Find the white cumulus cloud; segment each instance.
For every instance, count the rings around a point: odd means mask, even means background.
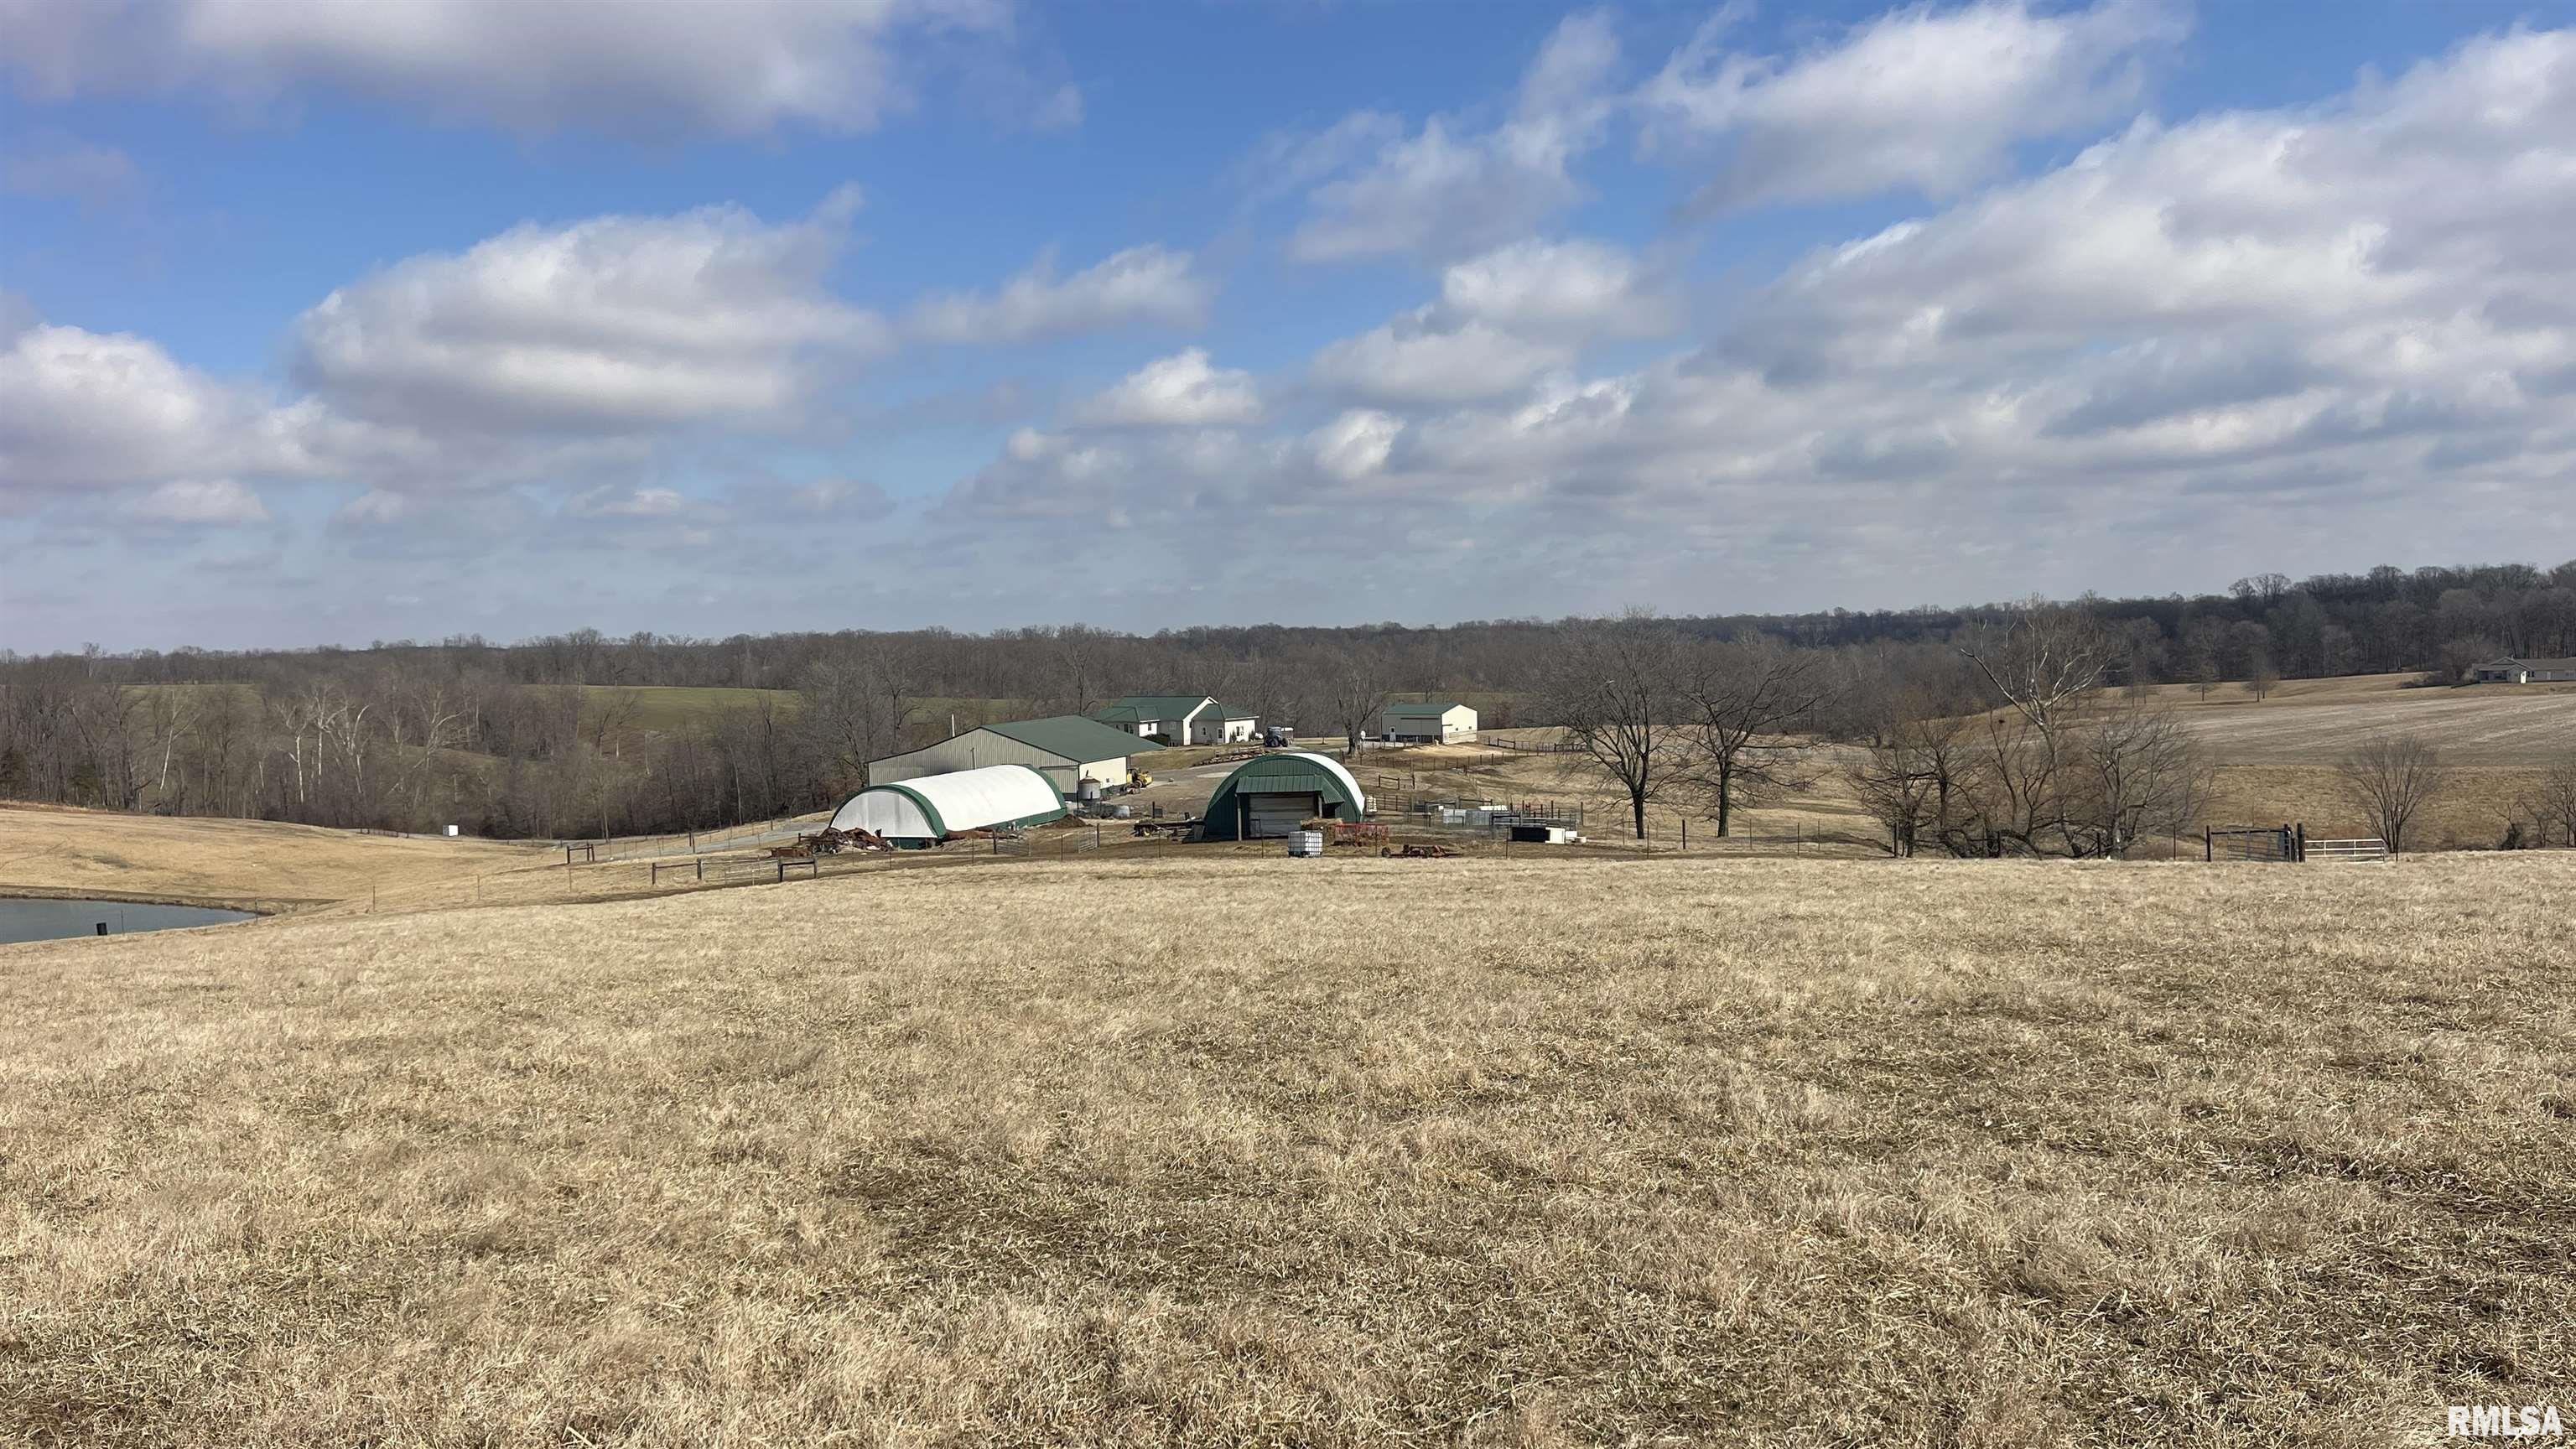
[[[1570,168],[1573,161],[1600,144],[1613,105],[1608,82],[1618,60],[1618,41],[1606,15],[1587,11],[1564,20],[1547,40],[1525,76],[1511,116],[1487,130],[1455,117],[1432,117],[1416,132],[1391,135],[1363,153],[1360,145],[1383,134],[1384,118],[1370,112],[1346,119],[1305,148],[1271,146],[1310,174],[1358,155],[1311,191],[1308,216],[1291,237],[1288,252],[1298,261],[1327,262],[1394,253],[1452,256],[1505,243],[1586,195]]]
[[[1673,331],[1680,321],[1678,302],[1646,275],[1632,256],[1620,248],[1593,241],[1548,242],[1527,239],[1449,266],[1441,274],[1441,309],[1445,314],[1527,334],[1647,336]]]
[[[194,481],[171,481],[126,504],[124,512],[129,516],[146,522],[189,525],[249,524],[268,521],[271,516],[257,493],[233,479]]]
[[[214,475],[293,475],[312,471],[313,409],[276,406],[249,387],[223,382],[177,361],[157,343],[131,334],[101,334],[70,326],[38,323],[19,331],[0,355],[0,490],[15,495],[106,489]]]
[[[1011,7],[1003,0],[669,0],[610,5],[483,0],[409,0],[381,4],[315,0],[0,0],[1,60],[26,94],[49,101],[93,94],[191,92],[252,104],[318,91],[389,102],[441,120],[490,122],[535,132],[571,128],[663,134],[694,130],[752,135],[792,122],[838,131],[862,131],[915,104],[927,43],[964,34],[993,47],[1011,39]],[[1065,119],[1067,103],[1058,97],[1048,113]]]
[[[2023,0],[1984,0],[1964,6],[1911,5],[1855,26],[1830,45],[1789,58],[1728,51],[1722,43],[1731,15],[1713,20],[1636,94],[1653,146],[1706,161],[1712,170],[1699,195],[1703,205],[1726,208],[1907,190],[1937,197],[1953,195],[2000,172],[2018,140],[2059,135],[2118,116],[2141,96],[2148,64],[2184,37],[2188,18],[2167,0],[2099,0],[2092,8],[2040,13]]]
[[[1448,326],[1425,307],[1374,329],[1329,345],[1317,354],[1310,368],[1312,379],[1327,390],[1367,402],[1420,405],[1471,402],[1514,393],[1573,358],[1569,347],[1518,336],[1476,320]]]
[[[846,305],[829,290],[824,276],[843,246],[848,201],[837,199],[813,219],[770,225],[735,207],[712,207],[668,217],[606,216],[562,226],[522,225],[458,254],[417,256],[331,293],[296,324],[296,373],[311,389],[358,416],[425,426],[483,431],[652,428],[702,421],[758,422],[791,414],[832,364],[875,356],[891,344],[888,326],[873,313]]]
[[[1076,418],[1087,425],[1103,427],[1183,427],[1238,426],[1258,421],[1262,410],[1257,388],[1248,372],[1214,367],[1205,349],[1192,348],[1147,364],[1078,408]]]
[[[1215,288],[1193,272],[1191,254],[1151,244],[1121,251],[1071,276],[1059,276],[1051,253],[992,292],[948,294],[924,300],[907,315],[907,332],[921,340],[959,344],[1007,344],[1066,334],[1140,326],[1188,329],[1203,324]]]

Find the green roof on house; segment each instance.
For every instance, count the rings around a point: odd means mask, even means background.
[[[984,729],[1072,762],[1087,763],[1126,757],[1137,749],[1137,737],[1085,716],[1071,715],[984,725]]]
[[[1401,717],[1419,717],[1438,718],[1450,710],[1467,707],[1457,703],[1397,702],[1388,705],[1384,713]]]
[[[1183,719],[1207,700],[1206,696],[1148,695],[1123,696],[1090,715],[1094,720],[1157,721]]]

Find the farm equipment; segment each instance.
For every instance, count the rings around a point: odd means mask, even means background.
[[[819,856],[837,854],[844,850],[876,850],[891,849],[890,844],[881,837],[863,828],[841,830],[827,826],[819,833],[798,838],[797,847],[802,853]]]
[[[1133,825],[1133,835],[1138,838],[1155,838],[1182,839],[1200,823],[1195,816],[1174,819],[1160,818],[1137,819]]]
[[[1443,845],[1409,842],[1399,847],[1381,847],[1380,856],[1393,858],[1422,859],[1451,858],[1460,854],[1457,850]]]
[[[1131,771],[1128,782],[1128,789],[1133,790],[1140,790],[1150,787],[1153,783],[1153,776],[1148,772],[1140,769]]]

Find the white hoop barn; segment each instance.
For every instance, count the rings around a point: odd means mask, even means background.
[[[1061,818],[1066,814],[1063,797],[1045,775],[1032,766],[1009,764],[915,778],[904,782],[870,786],[847,799],[832,815],[829,826],[838,830],[864,829],[898,845],[925,845],[971,829],[1034,824]]]

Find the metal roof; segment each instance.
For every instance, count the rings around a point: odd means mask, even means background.
[[[2533,658],[2517,656],[2509,656],[2490,662],[2489,666],[2506,665],[2553,672],[2576,670],[2576,657],[2566,658]]]
[[[1230,773],[1212,795],[1206,810],[1203,832],[1208,839],[1237,839],[1236,800],[1243,794],[1315,793],[1328,803],[1338,801],[1349,809],[1343,818],[1356,819],[1366,813],[1366,796],[1348,770],[1338,761],[1318,752],[1282,751],[1257,756]]]
[[[984,725],[983,729],[1074,763],[1089,763],[1127,757],[1139,744],[1135,736],[1085,716],[1068,715]]]
[[[1458,703],[1398,702],[1386,705],[1385,714],[1407,717],[1439,717],[1451,710],[1468,707]]]
[[[1125,696],[1094,712],[1090,718],[1099,719],[1123,718],[1130,720],[1182,720],[1211,700],[1206,696],[1146,695]]]

